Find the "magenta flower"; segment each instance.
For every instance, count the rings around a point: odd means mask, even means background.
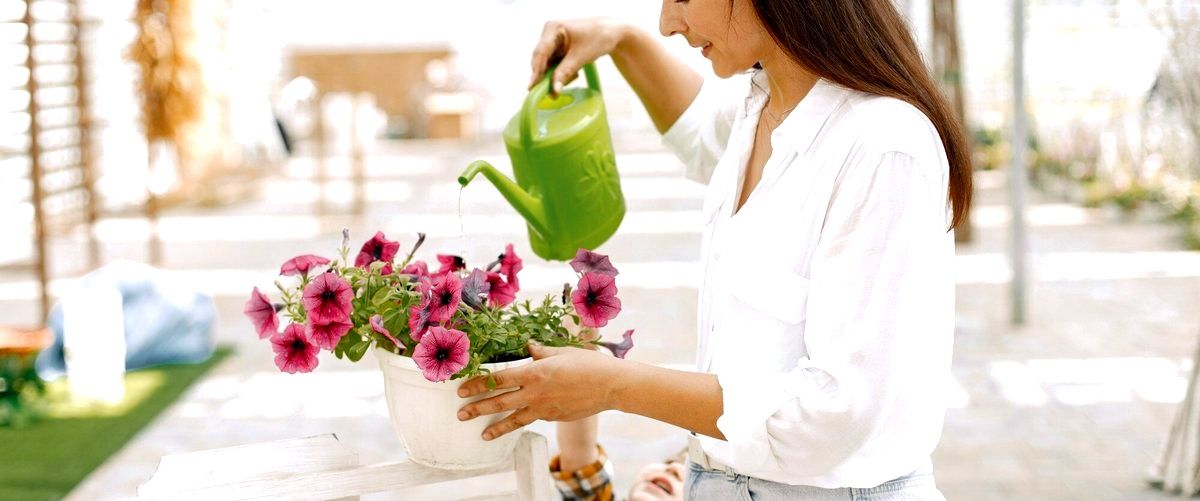
[[[572,267],[576,272],[581,273],[596,272],[615,277],[619,274],[618,270],[612,265],[608,256],[590,251],[582,248],[578,250],[576,257],[570,263]]]
[[[339,320],[321,324],[311,324],[309,328],[309,337],[312,343],[320,348],[332,351],[340,341],[353,327],[349,320]]]
[[[513,244],[509,243],[506,247],[505,253],[501,257],[501,272],[505,277],[507,282],[519,290],[519,283],[517,275],[523,268],[523,261],[518,257],[513,248]]]
[[[634,346],[632,336],[635,331],[631,329],[624,332],[621,343],[603,342],[598,343],[602,346],[608,349],[618,358],[624,359],[629,350]]]
[[[587,272],[583,276],[572,296],[572,301],[576,311],[581,317],[583,326],[592,328],[603,327],[621,311],[621,300],[616,297],[617,291],[614,277],[596,272]]]
[[[429,312],[429,316],[432,321],[439,323],[448,321],[453,315],[460,303],[463,286],[462,280],[456,275],[449,272],[434,279],[428,300],[429,304],[426,308]]]
[[[251,297],[245,303],[243,312],[250,320],[261,340],[270,337],[278,331],[278,319],[274,305],[270,302],[269,298],[256,287],[252,291]]]
[[[443,275],[459,271],[466,268],[465,261],[461,256],[438,254],[437,258],[441,266],[436,274],[437,275]]]
[[[280,271],[280,275],[284,276],[307,275],[313,268],[326,265],[330,263],[329,259],[320,256],[309,254],[296,256],[282,264]]]
[[[427,263],[423,261],[415,261],[406,266],[401,272],[401,274],[410,275],[418,278],[418,279],[430,276]]]
[[[489,285],[488,296],[488,301],[492,306],[502,308],[512,303],[515,299],[516,291],[516,287],[506,282],[500,274],[496,272],[488,272],[487,279]]]
[[[276,353],[275,362],[280,370],[287,373],[309,373],[317,367],[318,361],[319,348],[311,343],[304,327],[293,323],[288,325],[282,333],[277,333],[271,337],[272,349]]]
[[[476,268],[471,273],[463,282],[461,297],[464,304],[473,309],[477,310],[481,310],[490,290],[490,286],[486,272],[480,269]]]
[[[433,382],[440,382],[448,379],[467,365],[469,358],[470,341],[464,332],[457,330],[443,328],[439,326],[433,326],[415,348],[412,358],[419,368],[421,368],[426,379]]]
[[[410,314],[408,320],[408,324],[410,331],[410,337],[415,341],[420,342],[423,337],[427,332],[432,323],[430,320],[429,310],[425,304],[420,305],[413,305],[410,309]]]
[[[398,348],[401,354],[406,348],[384,327],[382,317],[381,315],[376,314],[370,318],[369,322],[372,329],[377,333],[385,337],[393,343]]]
[[[349,282],[334,273],[328,272],[319,275],[303,289],[302,303],[308,314],[309,321],[314,324],[325,324],[346,321],[352,311],[351,301],[354,293]]]
[[[370,264],[376,261],[381,261],[387,263],[381,270],[382,274],[387,275],[392,273],[392,262],[399,249],[399,242],[387,240],[382,232],[377,232],[371,239],[365,242],[355,260],[355,267],[368,268]]]

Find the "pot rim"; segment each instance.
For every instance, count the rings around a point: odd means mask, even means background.
[[[399,355],[381,347],[376,346],[371,349],[375,354],[376,358],[382,363],[396,367],[420,372],[421,370],[416,364],[410,356],[403,355]],[[506,362],[488,363],[481,364],[480,367],[495,372],[509,368],[521,366],[529,363],[533,360],[530,356],[520,359]]]

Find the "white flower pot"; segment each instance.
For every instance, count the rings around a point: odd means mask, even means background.
[[[481,436],[485,428],[512,413],[503,413],[480,417],[464,422],[457,420],[457,411],[468,403],[503,392],[499,391],[466,399],[457,396],[458,387],[467,380],[458,380],[436,383],[428,381],[412,359],[376,347],[374,352],[383,373],[385,393],[394,430],[404,444],[410,460],[419,464],[435,468],[460,470],[481,468],[497,464],[506,459],[515,447],[521,430],[516,430],[492,441],[484,441]],[[532,360],[527,358],[516,361],[482,365],[493,372],[527,364]]]

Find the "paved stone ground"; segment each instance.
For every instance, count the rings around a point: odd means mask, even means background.
[[[1085,210],[1038,195],[1029,213],[1035,279],[1030,292],[1030,322],[1013,328],[1007,320],[1006,214],[1002,173],[980,173],[976,242],[958,249],[958,332],[951,408],[934,463],[939,484],[950,499],[1157,499],[1165,496],[1144,486],[1143,473],[1155,458],[1184,385],[1200,322],[1200,253],[1178,251],[1172,231],[1149,216],[1127,221],[1104,209]],[[218,340],[239,350],[80,486],[71,499],[109,499],[129,496],[152,474],[161,455],[333,432],[367,463],[404,457],[387,421],[380,378],[369,358],[357,366],[325,357],[314,374],[291,376],[275,372],[267,344],[256,339],[239,311],[251,286],[269,287],[280,260],[300,252],[328,253],[337,245],[339,228],[349,226],[359,240],[378,228],[410,245],[416,230],[431,234],[426,250],[465,250],[469,260],[487,260],[511,240],[528,260],[522,284],[528,292],[550,292],[564,280],[563,265],[540,262],[529,252],[520,221],[493,189],[481,183],[464,191],[465,242],[458,239],[456,174],[471,160],[485,157],[507,166],[497,139],[482,146],[432,142],[381,145],[369,159],[369,211],[364,216],[314,215],[310,162],[300,158],[261,184],[259,196],[227,208],[170,210],[163,222],[168,270],[216,298],[220,313]],[[659,146],[655,137],[629,136],[617,140],[629,212],[621,234],[604,248],[622,270],[624,311],[610,332],[636,327],[640,334],[631,359],[685,367],[692,359],[701,188],[678,177],[678,163]],[[681,430],[639,417],[605,413],[601,434],[617,466],[618,486],[624,489],[639,465],[668,456],[684,444]],[[27,276],[0,273],[0,323],[32,323],[34,288]],[[108,258],[143,259],[140,222],[117,219],[102,226]],[[53,247],[64,269],[71,269],[79,243],[67,241]],[[540,422],[532,428],[552,436],[553,427]],[[346,185],[336,185],[331,194],[346,193]]]

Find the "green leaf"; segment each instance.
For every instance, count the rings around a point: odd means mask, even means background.
[[[389,288],[382,288],[374,294],[371,300],[371,305],[376,308],[388,302],[390,298],[390,292],[391,292]]]
[[[347,351],[347,355],[351,361],[356,362],[360,360],[365,354],[371,343],[369,340],[364,341],[360,340],[352,345]]]

